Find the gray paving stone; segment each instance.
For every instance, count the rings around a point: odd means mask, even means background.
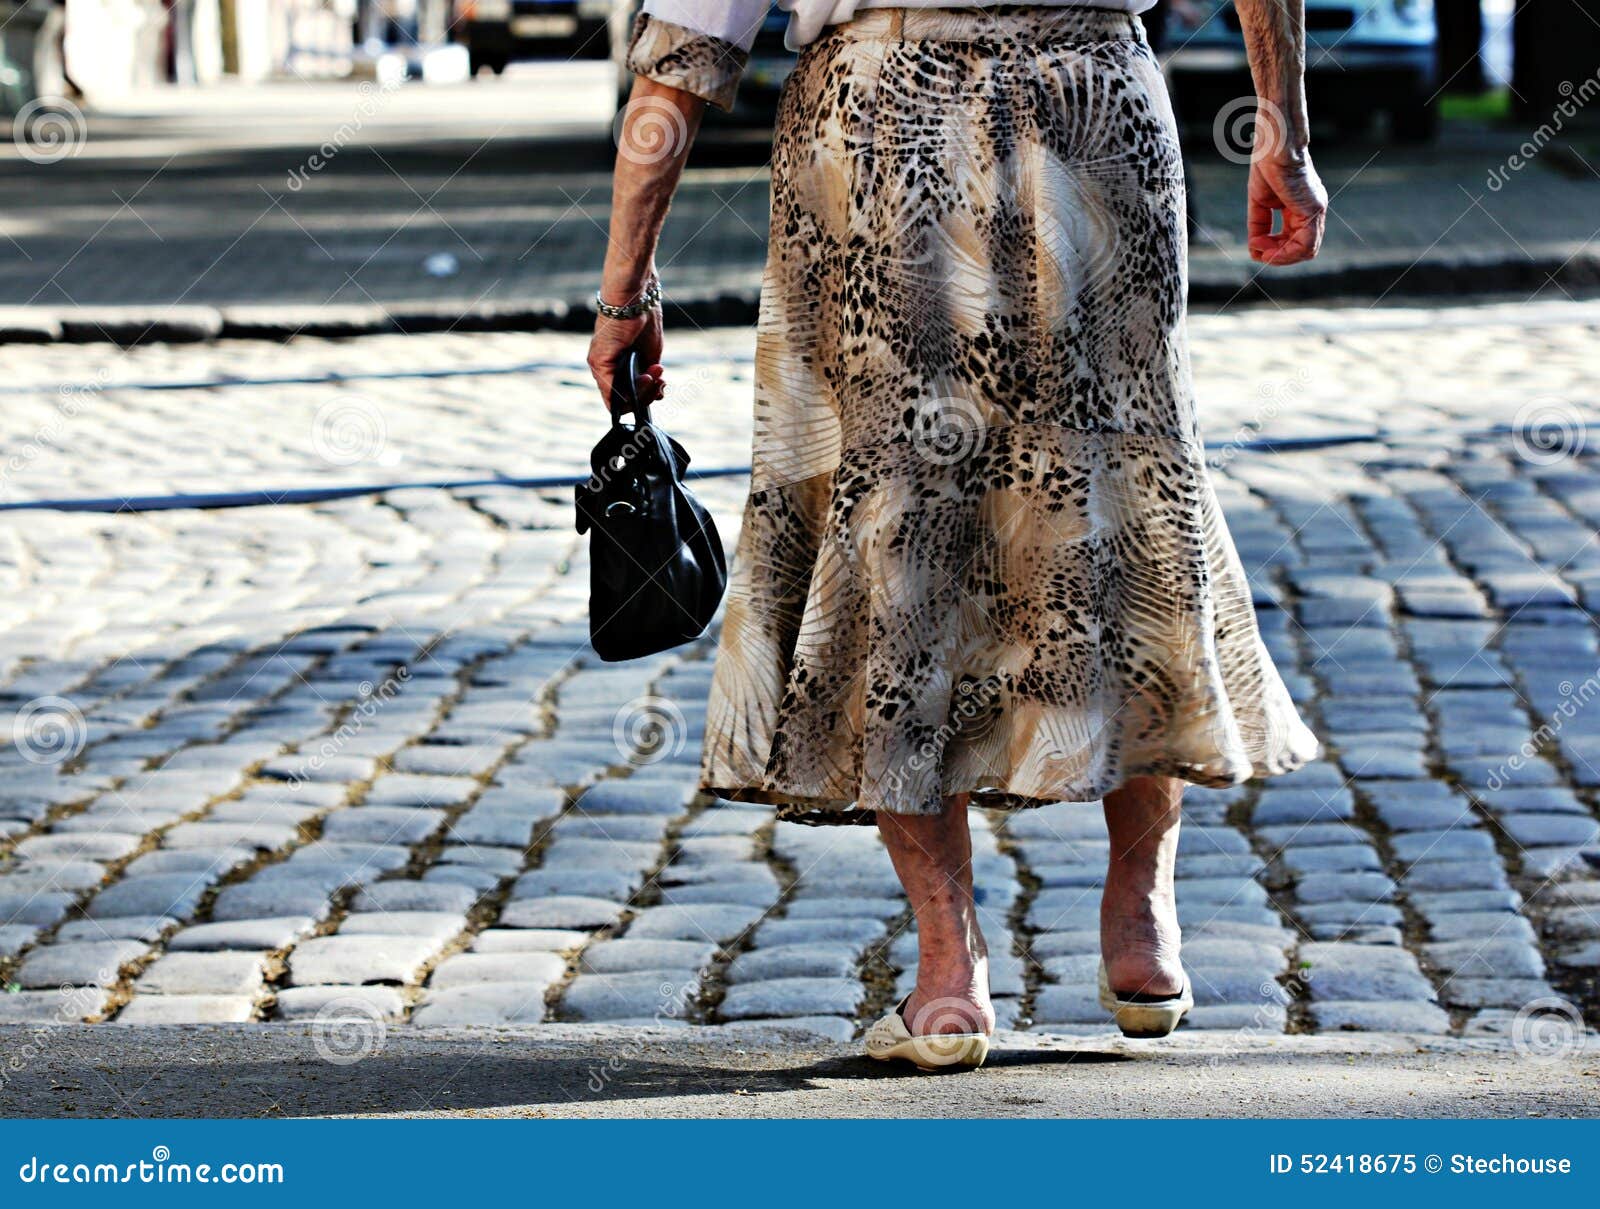
[[[1339,822],[1335,823],[1315,823],[1291,826],[1271,826],[1257,828],[1255,834],[1268,849],[1307,848],[1322,846],[1359,846],[1370,842],[1370,837],[1358,827],[1351,824]]]
[[[165,846],[172,849],[197,848],[201,849],[244,848],[266,851],[287,847],[298,840],[298,828],[292,825],[260,822],[217,822],[197,821],[177,824],[164,834],[162,841]]]
[[[476,776],[486,773],[502,760],[507,750],[515,740],[514,736],[506,734],[504,743],[464,745],[425,744],[408,747],[397,753],[391,762],[395,772],[447,777]]]
[[[384,935],[409,936],[434,940],[442,944],[456,937],[467,926],[467,918],[462,914],[446,912],[379,912],[358,912],[347,915],[339,926],[338,935]]]
[[[432,807],[447,809],[464,804],[480,785],[473,777],[449,777],[400,774],[390,774],[378,778],[369,788],[363,799],[367,806]]]
[[[1287,1006],[1291,997],[1275,979],[1280,967],[1273,966],[1257,967],[1218,966],[1196,963],[1188,966],[1196,1004],[1206,1006],[1275,1003]]]
[[[1408,899],[1419,912],[1429,919],[1452,913],[1512,912],[1519,910],[1522,904],[1521,894],[1510,888],[1419,893],[1411,891],[1408,886]]]
[[[478,844],[524,848],[530,844],[538,827],[559,812],[562,803],[558,802],[545,814],[534,810],[522,811],[476,807],[457,820],[450,829],[450,836],[454,841],[465,844]]]
[[[786,905],[784,915],[790,921],[800,920],[862,917],[885,921],[896,917],[907,909],[903,899],[818,897],[820,898],[794,898]]]
[[[64,917],[76,902],[76,895],[59,891],[28,894],[7,894],[0,890],[0,925],[47,927],[52,926]]]
[[[582,971],[592,973],[620,973],[676,969],[708,970],[714,962],[718,949],[714,944],[681,940],[624,939],[599,941],[583,950],[580,963]]]
[[[318,884],[300,881],[288,881],[258,886],[248,882],[222,888],[210,909],[215,922],[226,922],[288,917],[309,917],[319,921],[327,917],[332,907],[331,895]]]
[[[1036,1025],[1066,1024],[1071,1025],[1094,1025],[1106,1030],[1114,1030],[1115,1026],[1109,1014],[1098,1002],[1097,989],[1091,984],[1063,984],[1042,987],[1036,998],[1033,1016]]]
[[[1443,1035],[1450,1031],[1449,1015],[1435,1004],[1422,1002],[1364,1002],[1331,1000],[1314,1002],[1310,1007],[1310,1013],[1317,1027],[1326,1030],[1392,1032]]]
[[[630,939],[670,939],[726,943],[734,939],[763,917],[759,909],[745,906],[722,904],[698,904],[689,906],[663,906],[648,908],[640,913],[630,926],[627,934]]]
[[[613,926],[619,922],[624,912],[624,906],[608,900],[578,896],[555,896],[547,898],[522,900],[508,904],[502,912],[499,922],[501,927],[588,931]]]
[[[741,905],[757,908],[765,912],[774,906],[781,894],[781,889],[775,884],[771,885],[749,882],[720,883],[709,882],[665,887],[660,893],[659,900],[660,905],[689,906],[708,904]]]
[[[1406,950],[1385,946],[1314,942],[1301,946],[1294,967],[1294,976],[1306,984],[1313,1001],[1377,1002],[1382,1001],[1431,1001],[1434,997],[1433,986],[1421,974],[1413,957]]]
[[[208,887],[205,875],[179,874],[163,874],[132,878],[114,883],[103,890],[90,902],[87,913],[91,918],[108,919],[123,916],[165,916],[173,918],[185,918],[193,914]]]
[[[1451,830],[1438,832],[1421,831],[1393,837],[1390,842],[1396,856],[1401,862],[1412,863],[1469,860],[1495,857],[1496,853],[1492,837],[1482,830]]]
[[[562,1019],[584,1022],[600,1022],[625,1019],[683,1018],[699,990],[699,976],[692,970],[663,971],[604,974],[580,974],[565,988],[558,1009]]]
[[[208,995],[253,998],[264,989],[265,952],[228,951],[224,952],[173,952],[160,957],[143,971],[135,984],[136,995]]]
[[[523,875],[515,883],[512,890],[512,901],[560,896],[574,896],[608,900],[619,903],[627,903],[644,883],[644,875],[636,870],[581,866],[557,868],[542,868]]]
[[[86,890],[99,885],[105,878],[105,868],[96,862],[83,860],[51,860],[28,861],[16,870],[0,875],[0,902],[15,895],[23,897],[54,892]]]
[[[137,997],[125,1005],[116,1017],[114,1023],[128,1026],[149,1025],[235,1024],[249,1022],[254,1016],[255,1000],[249,995],[205,994],[150,994]]]
[[[804,919],[766,919],[755,934],[757,949],[785,945],[841,942],[863,948],[883,937],[887,930],[883,922],[875,918],[859,917]]]
[[[660,858],[660,846],[653,842],[628,841],[610,838],[584,839],[558,834],[545,853],[543,868],[595,868],[640,871],[650,868]]]
[[[649,815],[672,816],[684,812],[692,793],[685,792],[683,787],[667,782],[621,780],[601,782],[589,788],[575,801],[574,810],[584,815]]]
[[[1559,950],[1552,956],[1557,965],[1574,969],[1594,969],[1600,966],[1600,940],[1581,945],[1571,949]]]
[[[1544,928],[1547,936],[1557,941],[1570,943],[1579,941],[1600,940],[1600,910],[1586,905],[1562,907],[1549,911],[1544,918]]]
[[[1423,891],[1509,890],[1504,869],[1497,860],[1474,860],[1470,861],[1441,861],[1412,866],[1402,877],[1402,883],[1408,896]]]
[[[335,811],[324,821],[322,835],[327,841],[360,841],[384,844],[414,845],[426,839],[438,829],[445,816],[443,811],[425,808],[364,806]]]
[[[434,970],[429,980],[430,989],[440,991],[462,986],[492,983],[540,983],[552,986],[566,976],[566,960],[555,952],[529,952],[481,953],[459,953],[446,958]]]
[[[369,1022],[375,1019],[394,1020],[404,1016],[406,1001],[401,991],[393,987],[375,985],[365,986],[331,985],[282,988],[276,994],[274,1017],[287,1021],[330,1021],[343,1019]]]
[[[480,896],[498,887],[506,876],[488,869],[470,865],[454,864],[438,864],[423,872],[421,883],[432,885],[450,885],[468,888]]]
[[[1537,999],[1555,997],[1555,992],[1544,979],[1451,977],[1441,984],[1440,997],[1443,1002],[1453,1007],[1475,1009],[1519,1009]]]
[[[0,925],[0,958],[11,958],[33,943],[43,929],[32,925]]]
[[[660,844],[673,822],[673,816],[657,815],[606,815],[588,816],[570,813],[559,817],[552,826],[552,834],[560,840],[600,840],[618,842]]]
[[[727,971],[727,981],[733,984],[793,978],[849,979],[855,976],[859,963],[857,946],[850,943],[819,942],[803,944],[790,944],[758,949],[742,954],[732,962]]]
[[[1506,912],[1463,912],[1437,915],[1429,920],[1429,928],[1432,939],[1436,941],[1465,941],[1492,938],[1533,942],[1536,938],[1533,928],[1524,917]]]
[[[501,877],[512,876],[521,871],[525,857],[524,849],[468,844],[447,844],[438,852],[437,863],[441,865],[460,865],[491,872]]]
[[[470,946],[473,952],[493,953],[560,952],[576,949],[588,941],[589,933],[584,931],[547,929],[511,929],[491,928],[479,933],[473,940]]]
[[[146,955],[148,948],[143,942],[128,940],[68,942],[35,948],[24,957],[15,979],[26,990],[86,986],[111,987],[118,981],[120,968]]]
[[[9,994],[0,994],[0,1024],[23,1024],[62,1025],[80,1022],[102,1014],[109,996],[108,992],[98,987],[77,987],[65,992],[59,989],[32,991],[27,990]]]
[[[1287,1025],[1287,1009],[1276,1003],[1263,1001],[1255,1004],[1227,1004],[1196,1006],[1184,1018],[1182,1028],[1209,1031],[1223,1031],[1247,1035],[1270,1035],[1283,1032]]]
[[[138,940],[148,944],[156,941],[170,928],[174,927],[178,921],[167,916],[130,916],[107,919],[92,918],[67,922],[59,929],[55,939],[59,942],[111,940]]]
[[[1269,788],[1262,793],[1251,813],[1252,823],[1257,827],[1274,825],[1311,823],[1351,819],[1354,815],[1354,800],[1349,790],[1343,788],[1326,792],[1288,788],[1275,790]]]
[[[284,949],[313,930],[317,921],[309,916],[291,916],[198,924],[180,930],[169,939],[166,946],[170,952],[215,952],[227,950],[249,950],[272,951]]]
[[[288,973],[290,985],[359,985],[371,983],[411,984],[419,980],[422,967],[439,952],[439,942],[431,938],[389,935],[336,935],[309,939],[300,943],[288,956]]]
[[[1520,851],[1518,858],[1523,876],[1547,881],[1556,881],[1588,876],[1595,863],[1593,851],[1568,848],[1527,848]]]
[[[742,983],[729,988],[717,1011],[721,1018],[731,1020],[779,1017],[841,1015],[851,1014],[864,994],[862,984],[854,977],[788,977],[762,981]]]
[[[515,984],[482,984],[429,992],[425,1001],[412,1012],[411,1021],[417,1027],[460,1027],[515,1024],[537,1024],[544,1020],[546,1013],[545,995],[548,988],[543,982]]]
[[[1355,873],[1309,873],[1295,883],[1295,896],[1300,902],[1311,905],[1336,902],[1379,903],[1389,901],[1395,893],[1395,885],[1387,876],[1379,873],[1359,872]]]
[[[468,886],[416,881],[407,879],[391,879],[369,883],[357,894],[352,907],[359,912],[440,912],[464,915],[477,901],[480,893]]]
[[[305,845],[292,852],[286,864],[291,870],[303,865],[346,868],[351,884],[374,880],[383,873],[397,870],[409,862],[410,854],[406,846],[357,842],[324,840]]]
[[[99,830],[88,833],[49,834],[33,836],[15,844],[14,852],[27,859],[83,859],[106,862],[119,860],[130,855],[142,844],[144,838],[139,834],[125,834],[107,830]]]
[[[1330,845],[1318,847],[1288,849],[1278,857],[1278,862],[1291,877],[1305,877],[1314,873],[1381,872],[1384,864],[1372,845]]]
[[[189,874],[213,882],[236,866],[254,858],[254,852],[245,848],[194,848],[190,849],[162,849],[146,853],[134,859],[124,868],[124,876],[129,878],[157,875]]]
[[[1466,979],[1484,979],[1525,977],[1529,979],[1543,979],[1544,963],[1538,949],[1524,940],[1504,939],[1490,939],[1450,940],[1421,947],[1427,959],[1444,971]]]
[[[1499,822],[1515,842],[1524,847],[1563,846],[1582,847],[1600,842],[1600,824],[1593,819],[1564,814],[1508,814],[1499,816]]]

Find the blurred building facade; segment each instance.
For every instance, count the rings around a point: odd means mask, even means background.
[[[0,0],[0,111],[16,113],[34,98],[63,96],[72,99],[116,96],[162,84],[205,85],[229,75],[246,81],[348,76],[365,51],[382,44],[408,45],[431,32],[442,37],[448,22],[445,0]]]

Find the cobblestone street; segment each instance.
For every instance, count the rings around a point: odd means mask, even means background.
[[[787,1027],[839,1042],[910,986],[917,940],[887,856],[871,828],[806,829],[694,791],[713,640],[634,664],[601,665],[586,647],[587,544],[572,531],[570,489],[411,486],[321,504],[117,514],[0,511],[2,755],[0,785],[0,1024],[315,1022],[319,1053],[358,1058],[384,1031],[575,1023]],[[1302,773],[1226,792],[1190,789],[1178,871],[1186,959],[1198,1002],[1185,1031],[1254,1037],[1347,1031],[1512,1039],[1523,1050],[1580,1049],[1600,967],[1600,545],[1600,458],[1585,432],[1600,419],[1593,375],[1600,303],[1438,309],[1258,310],[1192,320],[1197,376],[1217,487],[1253,585],[1263,634],[1329,754]],[[603,420],[576,335],[495,333],[138,347],[44,345],[9,349],[2,502],[576,474]],[[1094,1000],[1098,898],[1107,845],[1098,806],[1063,804],[1007,819],[975,813],[976,873],[1003,1029],[1105,1035],[1112,1026]],[[751,331],[669,332],[667,425],[706,468],[748,461]],[[732,475],[699,484],[731,547],[747,480]]]

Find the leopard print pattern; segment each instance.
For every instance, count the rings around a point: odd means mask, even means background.
[[[702,760],[702,786],[724,798],[778,804],[780,817],[807,823],[872,822],[876,812],[933,813],[947,794],[972,793],[974,804],[1004,808],[1097,799],[1139,773],[1222,787],[1295,769],[1318,754],[1258,633],[1251,591],[1203,463],[1185,336],[1185,213],[1179,144],[1161,75],[1135,18],[1093,9],[1008,6],[986,10],[868,10],[805,48],[781,97],[773,155],[770,245],[757,333],[753,471],[714,670]]]
[[[626,57],[627,67],[637,75],[690,92],[724,111],[732,111],[740,78],[748,62],[748,53],[731,43],[641,11],[634,20]]]

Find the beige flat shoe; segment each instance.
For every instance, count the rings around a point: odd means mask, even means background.
[[[990,1037],[984,1033],[940,1034],[917,1036],[910,1033],[902,1013],[906,1000],[902,1000],[899,1005],[872,1025],[864,1039],[865,1052],[870,1058],[885,1062],[898,1059],[910,1062],[926,1073],[955,1068],[974,1069],[983,1065],[989,1051]]]
[[[1192,987],[1186,975],[1182,990],[1175,997],[1140,994],[1120,995],[1110,989],[1105,962],[1101,960],[1098,970],[1099,1005],[1111,1012],[1121,1032],[1128,1038],[1149,1039],[1165,1038],[1174,1031],[1184,1016],[1194,1005]]]

